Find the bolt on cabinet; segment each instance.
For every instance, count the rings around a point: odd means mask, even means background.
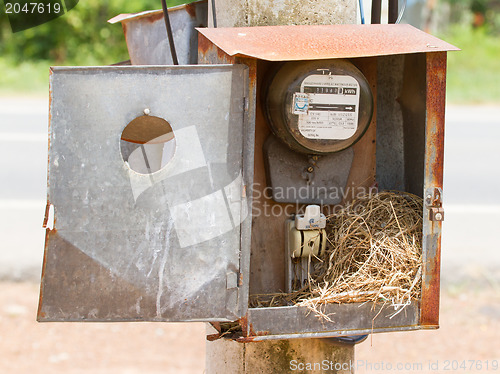
[[[335,26],[277,26],[246,28],[200,29],[198,66],[54,68],[51,77],[48,207],[54,206],[54,224],[47,232],[43,275],[38,319],[42,321],[208,321],[222,332],[225,324],[239,331],[235,338],[242,342],[305,337],[326,337],[438,327],[441,222],[443,218],[442,189],[446,53],[455,47],[407,25],[343,25]],[[331,321],[320,320],[305,307],[292,306],[249,308],[249,295],[281,292],[287,289],[286,222],[292,212],[282,208],[288,203],[340,205],[345,198],[326,198],[310,195],[300,201],[276,191],[284,187],[302,188],[307,177],[308,161],[316,156],[328,171],[308,171],[327,188],[333,182],[348,195],[356,188],[373,186],[409,192],[424,198],[423,235],[422,294],[396,315],[392,306],[369,303],[327,304],[324,312],[334,316]],[[318,133],[299,121],[289,132],[265,97],[287,97],[288,113],[300,113],[309,107],[318,112],[320,122],[325,110],[340,112],[347,125],[335,133]],[[303,91],[333,94],[343,89],[343,102],[332,102],[325,96],[302,95]],[[320,212],[310,208],[302,225],[311,225]],[[334,78],[342,75],[331,71],[349,71],[360,78]],[[285,96],[287,84],[302,88],[291,96]],[[312,67],[317,72],[312,79],[301,70]],[[293,169],[307,170],[305,177],[297,178]],[[334,85],[325,82],[329,79],[341,79]]]

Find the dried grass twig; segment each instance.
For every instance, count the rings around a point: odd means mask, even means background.
[[[291,294],[251,295],[251,305],[255,307],[264,306],[297,305],[308,307],[318,315],[329,320],[320,307],[329,303],[380,302],[389,303],[395,307],[398,313],[413,299],[419,299],[421,290],[422,244],[422,198],[408,193],[386,191],[361,197],[348,204],[336,214],[327,217],[327,227],[328,249],[320,256],[319,261],[314,261],[309,264],[309,281],[302,289]]]

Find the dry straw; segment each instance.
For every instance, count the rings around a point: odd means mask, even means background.
[[[310,259],[308,283],[300,290],[290,294],[252,295],[251,302],[253,307],[266,306],[293,305],[306,306],[325,319],[330,318],[322,312],[322,307],[329,303],[379,302],[392,304],[398,314],[413,299],[419,300],[421,287],[422,245],[422,198],[408,193],[392,192],[382,192],[358,198],[347,205],[338,213],[327,217],[327,225],[328,249],[317,258]]]

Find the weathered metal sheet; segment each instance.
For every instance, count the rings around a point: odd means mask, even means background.
[[[252,129],[245,106],[248,89],[248,68],[243,65],[181,67],[133,67],[53,68],[51,78],[49,170],[48,175],[48,203],[55,207],[54,227],[47,232],[38,320],[43,321],[111,321],[134,320],[177,321],[232,321],[246,314],[249,287],[241,287],[240,272],[247,268],[250,238],[249,210],[252,197],[245,194],[245,187],[252,183],[252,171],[246,169],[252,164],[253,138],[244,133]],[[123,161],[120,149],[122,132],[129,122],[142,115],[146,108],[150,115],[166,119],[172,128],[176,143],[174,156],[164,168],[152,174],[137,174]]]
[[[248,121],[246,121],[244,154],[249,156],[244,158],[246,172],[249,180],[255,181],[247,191],[248,198],[254,198],[253,193],[254,185],[259,182],[254,179],[254,156],[259,157],[260,152],[255,153],[256,138],[259,132],[256,130],[257,106],[257,60],[248,58],[237,58],[229,56],[215,46],[202,35],[200,33],[199,38],[199,53],[198,58],[200,64],[243,64],[249,67],[249,96],[246,104],[247,108]],[[242,294],[248,295],[250,286],[250,251],[247,253],[242,252],[241,259],[240,283]],[[245,220],[242,224],[242,235],[242,240],[251,242],[251,235],[253,224],[253,220]],[[248,298],[240,298],[240,301],[246,309],[248,305]],[[254,206],[252,206],[252,215],[254,212]]]
[[[275,26],[224,28],[198,28],[199,32],[230,56],[246,56],[269,61],[284,61],[363,57],[415,53],[459,50],[456,47],[409,25],[326,25],[292,26]]]
[[[405,55],[396,55],[394,56],[384,56],[378,57],[377,66],[378,77],[377,78],[377,120],[376,149],[376,166],[377,182],[380,190],[394,190],[405,191],[405,159],[404,136],[403,117],[401,109],[401,88],[403,84],[403,71],[405,59]],[[415,79],[419,74],[412,74]]]
[[[279,139],[272,134],[266,141],[263,148],[266,165],[266,173],[270,195],[275,202],[282,203],[320,204],[321,206],[341,203],[343,198],[341,194],[332,193],[332,191],[345,191],[355,152],[350,148],[331,154],[319,156],[305,155],[291,150]]]
[[[335,304],[328,304],[320,309],[333,320],[329,321],[315,315],[308,308],[295,306],[267,308],[249,308],[248,317],[243,325],[244,331],[242,341],[252,341],[274,339],[282,339],[314,337],[326,337],[345,336],[387,331],[400,331],[418,329],[418,303],[413,302],[399,312],[389,305],[384,306],[371,303]]]
[[[132,65],[172,65],[172,59],[162,10],[155,10],[132,14],[121,14],[107,21],[113,23],[121,22],[123,28]],[[180,65],[197,64],[198,35],[195,27],[207,27],[207,17],[208,7],[207,0],[203,0],[187,4],[169,8],[169,16],[174,36],[174,41],[177,55]]]
[[[393,150],[399,153],[397,167],[390,165],[390,183],[399,186],[394,188],[409,191],[421,196],[430,187],[442,188],[442,174],[446,52],[441,51],[458,49],[444,42],[438,43],[429,35],[404,25],[379,25],[379,29],[370,27],[365,28],[367,35],[373,32],[379,35],[367,38],[377,42],[370,45],[362,40],[363,36],[352,34],[349,30],[350,26],[343,26],[347,34],[339,38],[330,36],[330,41],[326,41],[326,36],[317,43],[305,34],[304,44],[313,43],[309,51],[302,53],[302,44],[292,47],[293,35],[287,32],[271,33],[277,28],[251,28],[248,45],[243,38],[248,35],[245,28],[232,29],[200,30],[200,60],[212,63],[245,60],[256,63],[260,70],[253,80],[262,79],[265,69],[271,62],[264,62],[257,59],[277,61],[321,58],[402,55],[392,80],[383,82],[387,90],[394,90],[386,101],[394,101],[390,107],[380,106],[381,118],[393,116],[398,123],[398,138],[378,145],[390,156]],[[389,307],[380,314],[371,326],[374,315],[371,308],[344,305],[328,305],[325,312],[333,314],[335,321],[332,325],[294,307],[249,309],[248,314],[240,320],[244,336],[241,341],[254,341],[274,339],[311,338],[361,334],[375,332],[404,331],[438,327],[439,303],[440,223],[429,221],[429,212],[424,209],[423,279],[421,300],[412,302],[405,310],[392,319],[388,317],[395,311]],[[276,279],[278,271],[256,272],[253,266],[252,281],[269,284]],[[258,241],[252,252],[252,259],[266,258],[269,264],[269,252],[264,250],[263,244]],[[257,126],[256,139],[267,137],[266,127],[262,126],[261,108],[257,107]],[[385,29],[400,33],[393,38],[380,32]],[[255,156],[256,166],[263,163],[263,156],[258,151]],[[328,44],[339,42],[339,48],[328,50]],[[378,82],[389,78],[379,71]],[[251,55],[254,50],[264,51],[262,55]],[[299,30],[292,26],[281,30]],[[344,53],[333,56],[332,50]],[[256,182],[264,183],[256,174]],[[282,269],[279,262],[276,268]],[[257,36],[251,33],[256,30]]]
[[[424,200],[427,200],[429,195],[433,195],[430,200],[440,200],[438,205],[442,205],[443,196],[441,192],[443,185],[445,111],[446,69],[446,52],[426,54],[426,100],[427,104],[425,134],[425,154],[424,177]],[[431,203],[424,206],[423,229],[423,235],[424,239],[421,314],[420,324],[429,328],[437,328],[439,324],[440,278],[441,246],[441,221],[432,221],[430,216],[429,207],[435,205]],[[428,191],[439,191],[435,195]]]

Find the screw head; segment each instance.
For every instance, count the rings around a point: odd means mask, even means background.
[[[145,108],[143,112],[144,112],[144,115],[148,116],[150,113],[150,109],[149,108]]]
[[[434,220],[441,221],[443,219],[443,215],[440,213],[436,213],[434,217],[436,219]]]
[[[311,166],[310,165],[307,169],[307,172],[312,173],[314,170],[315,169]]]

